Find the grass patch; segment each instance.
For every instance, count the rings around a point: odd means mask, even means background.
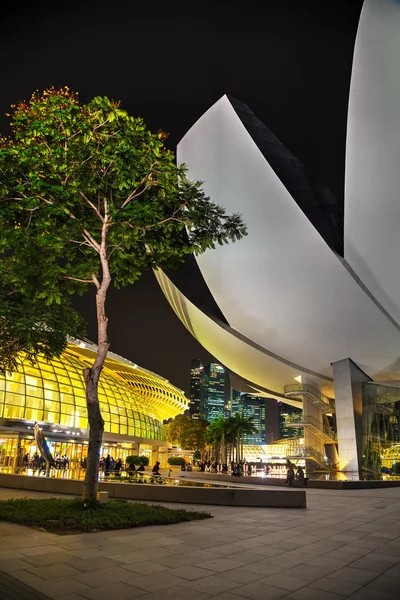
[[[54,498],[44,499],[27,499],[0,500],[0,520],[12,522],[37,528],[59,534],[68,534],[86,532],[91,532],[138,527],[153,525],[167,525],[187,521],[200,520],[212,517],[209,513],[167,508],[160,506],[154,506],[145,504],[131,503],[121,500],[109,500],[106,504],[93,508],[83,506],[81,499],[58,499]]]

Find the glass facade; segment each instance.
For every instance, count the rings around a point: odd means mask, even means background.
[[[0,419],[3,427],[7,425],[7,421],[36,421],[66,428],[88,429],[83,369],[93,363],[94,351],[71,343],[61,357],[50,362],[39,360],[33,367],[22,354],[18,371],[0,377]],[[105,422],[105,432],[133,437],[164,441],[165,437],[162,423],[162,419],[175,416],[184,410],[188,402],[183,393],[163,379],[134,365],[119,360],[112,355],[107,361],[99,381],[99,398],[102,415]]]
[[[245,418],[252,418],[252,423],[258,432],[250,435],[245,433],[243,437],[245,444],[252,445],[262,445],[266,443],[266,431],[265,408],[265,398],[254,396],[244,393],[234,392],[233,395],[231,413],[233,415],[237,413],[243,414]]]
[[[302,428],[290,427],[287,426],[288,417],[289,418],[295,415],[302,415],[302,410],[300,409],[279,401],[278,405],[279,419],[279,436],[281,439],[290,438],[303,437],[304,433]]]
[[[362,442],[363,458],[362,465],[364,470],[375,473],[385,472],[389,474],[400,475],[400,388],[372,383],[363,383],[362,430]]]
[[[192,359],[191,364],[190,389],[190,393],[189,412],[191,417],[195,418],[199,418],[200,410],[200,400],[201,378],[201,371],[204,369],[199,359]]]
[[[223,366],[215,363],[212,363],[201,371],[201,389],[200,412],[201,416],[210,422],[220,417],[225,415],[225,370]]]

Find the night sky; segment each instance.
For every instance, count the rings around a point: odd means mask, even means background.
[[[346,117],[353,48],[362,0],[273,0],[238,2],[221,0],[163,1],[155,0],[100,3],[81,1],[33,3],[25,8],[17,1],[2,9],[0,116],[0,133],[7,133],[7,119],[2,116],[13,102],[28,98],[35,89],[67,85],[74,91],[78,91],[83,102],[97,95],[106,95],[122,102],[123,107],[133,115],[143,117],[149,128],[169,132],[168,144],[173,149],[192,124],[225,93],[244,101],[264,124],[343,202]],[[151,273],[146,273],[137,284],[121,290],[112,290],[108,304],[111,350],[169,379],[188,393],[190,358],[197,357],[206,363],[212,358],[185,329],[170,308]],[[94,293],[88,293],[78,304],[88,323],[87,336],[95,341],[94,315]]]

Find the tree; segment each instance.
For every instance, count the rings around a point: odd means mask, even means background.
[[[109,348],[106,308],[107,293],[112,283],[117,287],[133,283],[149,268],[171,268],[180,263],[186,254],[200,253],[219,244],[240,239],[247,232],[240,215],[226,215],[223,208],[210,201],[203,191],[200,182],[188,181],[184,166],[176,166],[174,154],[164,146],[166,136],[163,132],[151,133],[141,119],[127,115],[118,102],[98,96],[85,105],[79,102],[78,95],[67,88],[59,89],[51,88],[41,93],[35,91],[29,102],[21,102],[11,108],[11,137],[0,139],[0,258],[16,290],[28,298],[32,290],[35,299],[42,299],[46,305],[69,306],[68,295],[95,286],[98,335],[98,349],[93,365],[84,371],[89,425],[88,461],[84,485],[84,501],[96,501],[98,488],[98,464],[104,426],[98,399],[98,383]],[[37,276],[32,276],[32,262]]]
[[[169,442],[178,446],[184,450],[189,450],[191,451],[200,450],[205,446],[206,434],[208,423],[202,419],[194,419],[188,416],[181,415],[177,415],[174,419],[165,425],[166,437]]]
[[[240,413],[236,413],[232,419],[232,428],[234,432],[236,440],[237,448],[236,454],[238,462],[243,460],[243,438],[244,434],[253,435],[251,434],[258,433],[258,431],[253,423],[254,419],[253,417],[245,417],[243,411]]]
[[[55,356],[59,356],[65,348],[68,335],[75,337],[82,333],[85,324],[68,302],[63,301],[59,304],[47,305],[45,299],[41,298],[37,299],[19,292],[11,285],[4,282],[4,278],[0,277],[0,375],[17,370],[22,352],[25,358],[33,365],[39,354],[49,360]]]

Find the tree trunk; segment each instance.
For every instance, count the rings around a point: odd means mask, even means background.
[[[85,478],[84,482],[83,499],[84,503],[95,503],[97,500],[97,496],[99,484],[99,469],[100,453],[104,428],[104,421],[101,415],[98,397],[98,378],[92,369],[87,368],[84,373],[86,385],[86,396],[89,426],[89,439],[87,463]]]
[[[98,333],[98,346],[95,361],[92,367],[85,369],[84,374],[86,386],[86,399],[88,412],[89,430],[89,440],[87,466],[84,483],[83,502],[96,503],[99,484],[99,468],[100,452],[104,428],[104,421],[101,414],[98,396],[98,386],[99,380],[109,348],[108,335],[108,320],[105,310],[107,292],[111,282],[111,278],[107,255],[107,237],[109,221],[108,204],[104,199],[104,213],[100,246],[85,229],[85,234],[89,241],[93,240],[94,247],[99,253],[101,264],[102,278],[100,283],[94,274],[91,275],[97,288],[96,299],[96,306]]]

